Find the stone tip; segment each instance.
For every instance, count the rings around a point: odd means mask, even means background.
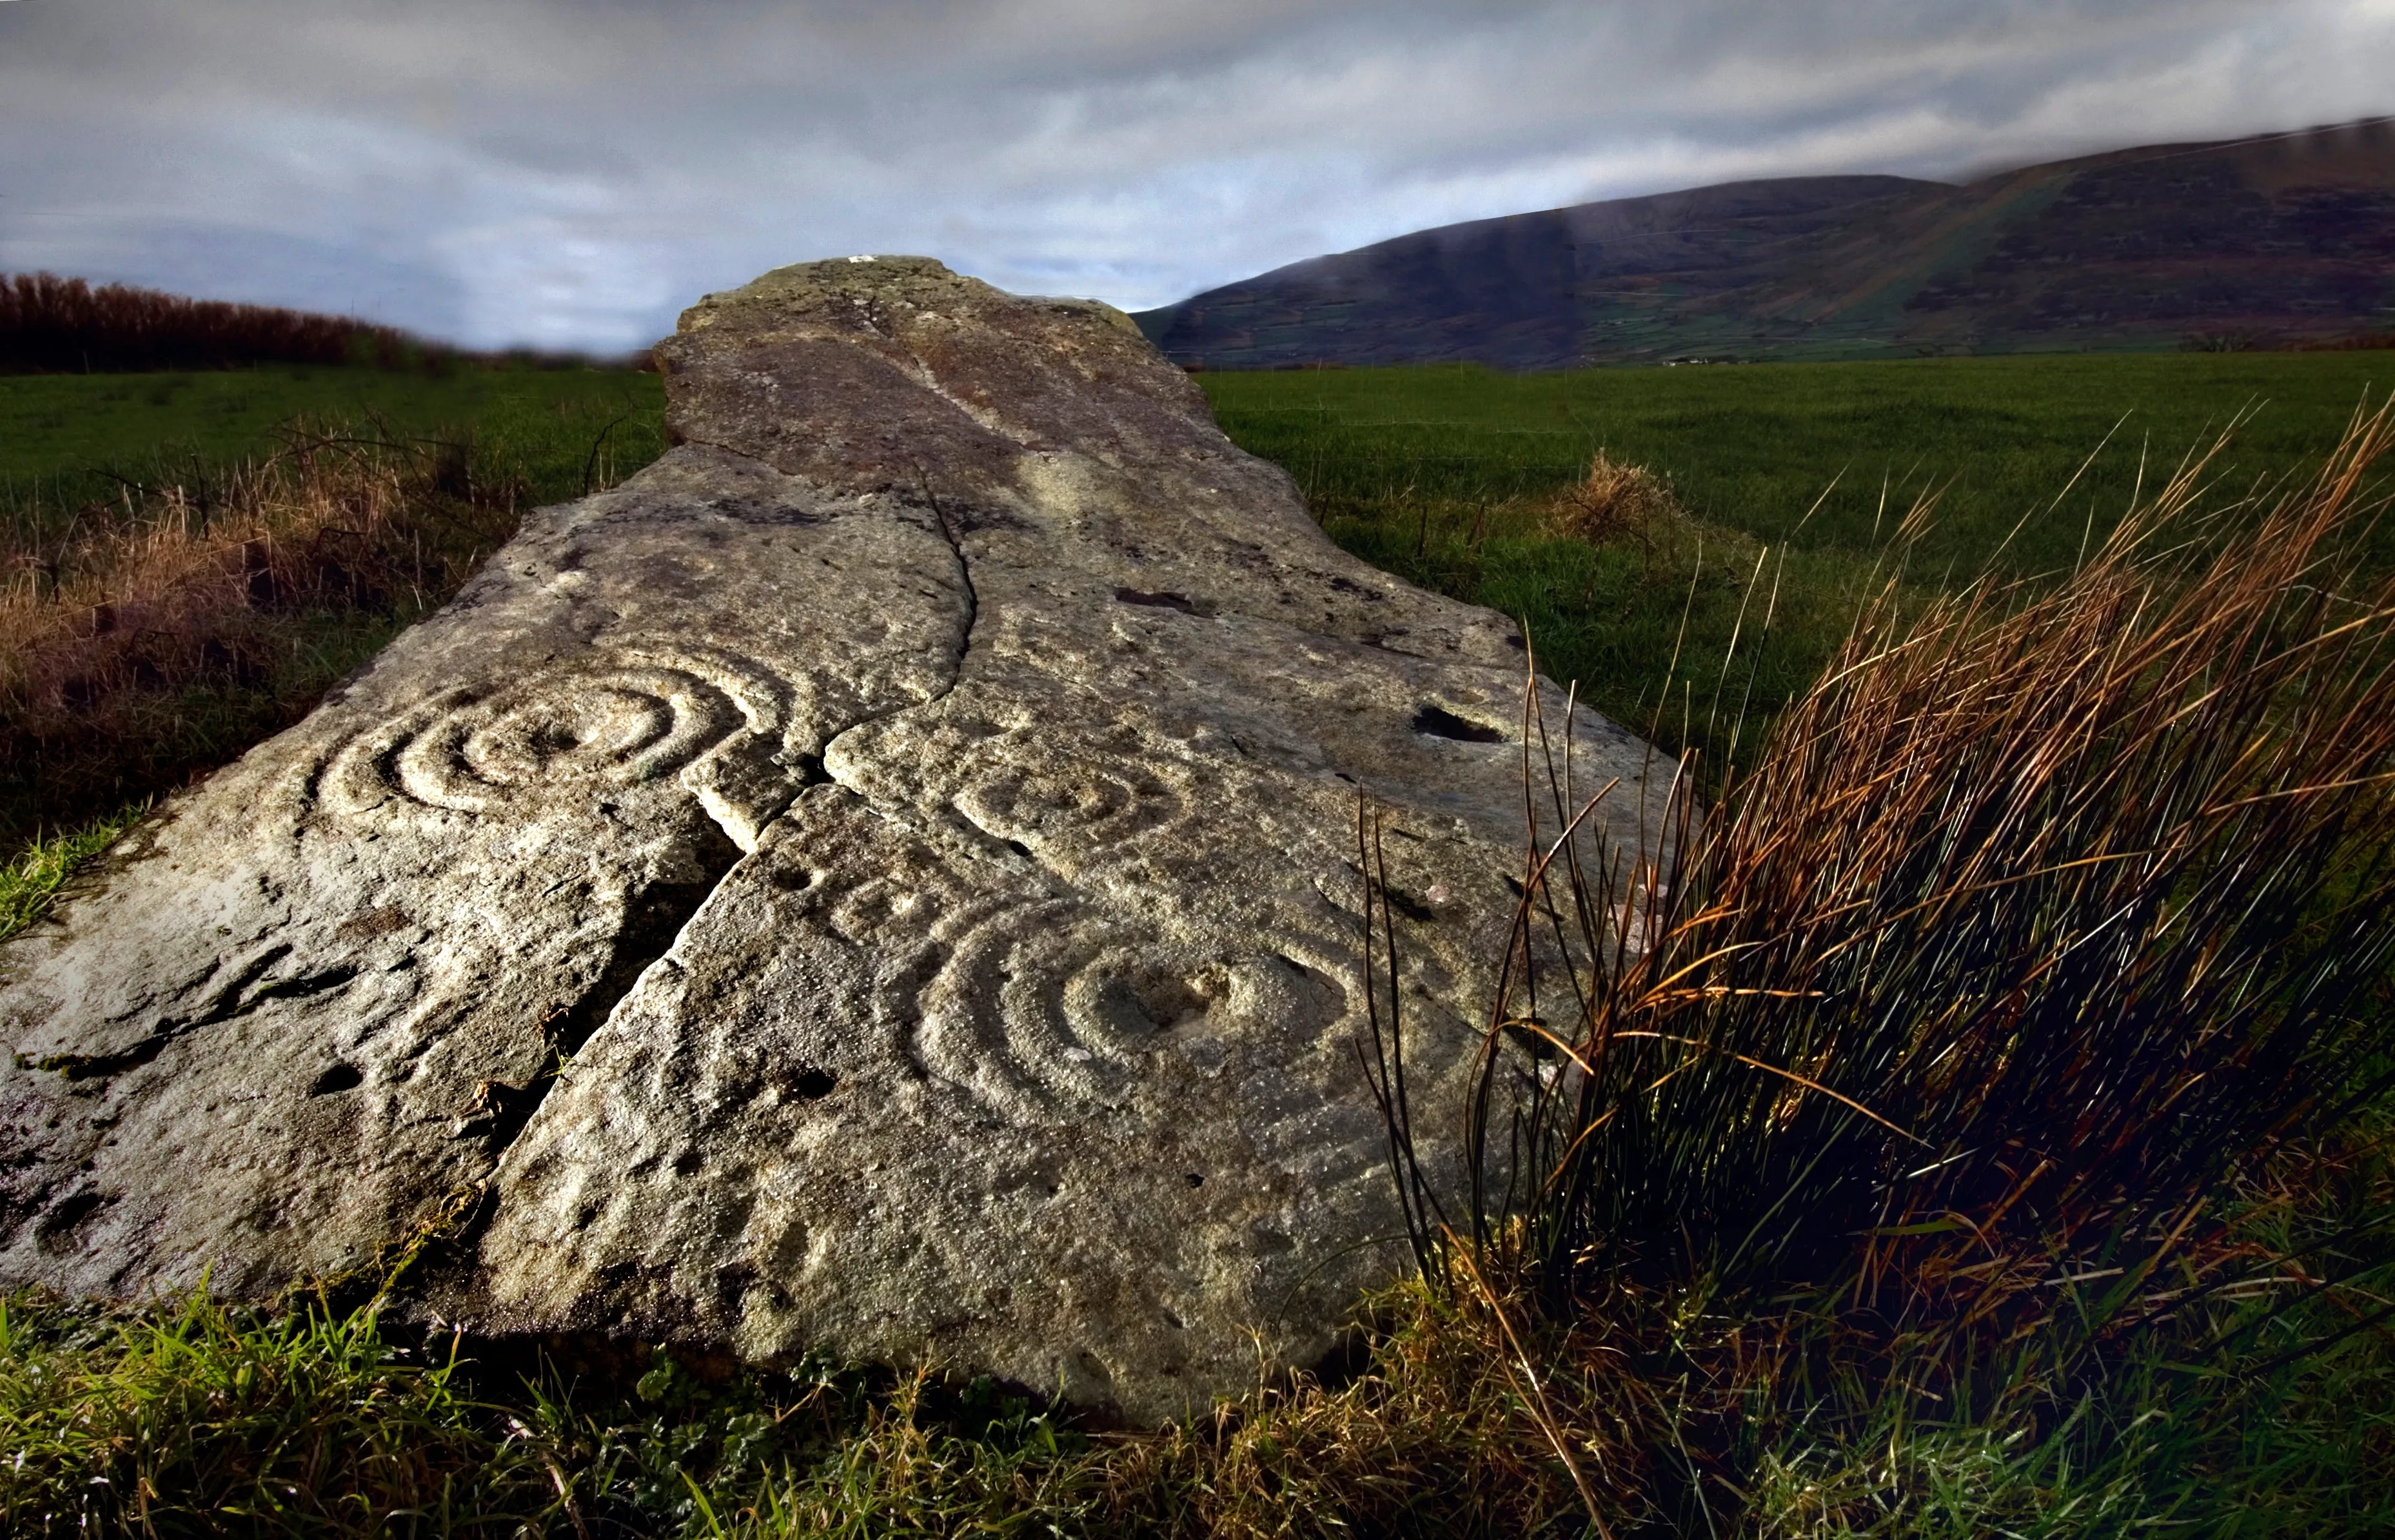
[[[772,270],[738,288],[707,296],[682,317],[685,330],[694,318],[715,309],[758,304],[791,304],[825,298],[907,291],[982,289],[998,292],[976,280],[959,275],[935,259],[913,256],[862,255],[797,263]]]
[[[682,316],[679,329],[687,332],[712,325],[719,312],[758,306],[803,309],[821,299],[871,296],[898,299],[920,308],[976,299],[994,300],[1012,299],[1092,318],[1118,330],[1136,332],[1136,325],[1127,313],[1096,299],[1014,295],[973,277],[958,273],[937,259],[912,255],[861,254],[792,264],[774,269],[736,289],[706,295]]]

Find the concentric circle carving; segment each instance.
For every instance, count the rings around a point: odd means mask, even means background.
[[[1235,1052],[1284,1053],[1344,1015],[1345,994],[1334,981],[1277,956],[1217,943],[1175,944],[1145,923],[1073,896],[993,906],[952,932],[945,961],[919,995],[914,1051],[925,1070],[973,1089],[986,1102],[1018,1117],[1033,1117],[1120,1103],[1155,1058],[1178,1058],[1207,1073]]]
[[[1188,820],[1188,796],[1158,768],[1082,759],[1059,765],[1004,764],[992,768],[957,797],[956,807],[977,827],[997,837],[1038,845],[1054,840],[1078,847],[1105,847],[1158,834]]]
[[[780,727],[783,692],[770,675],[745,661],[718,657],[633,654],[552,667],[521,680],[447,691],[350,740],[331,758],[323,780],[324,801],[337,811],[358,812],[399,799],[434,808],[487,814],[651,782],[672,776],[734,737]]]

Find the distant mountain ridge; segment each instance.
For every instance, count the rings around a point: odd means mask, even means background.
[[[1292,264],[1137,316],[1144,332],[1184,366],[1223,369],[1467,361],[1520,370],[1676,358],[1827,358],[2019,351],[2147,349],[2208,341],[2327,339],[2395,327],[2395,117],[2219,143],[2149,146],[2009,171],[1960,185],[1885,176],[1815,177],[1740,182],[1450,225]]]

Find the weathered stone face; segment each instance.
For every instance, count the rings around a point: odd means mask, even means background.
[[[195,1283],[245,1295],[363,1263],[463,1193],[484,1192],[460,1268],[430,1282],[432,1306],[491,1332],[598,1330],[730,1348],[761,1361],[813,1348],[986,1371],[1148,1421],[1252,1384],[1260,1364],[1317,1357],[1362,1286],[1403,1260],[1383,1130],[1356,1056],[1365,1004],[1354,830],[1359,788],[1387,808],[1412,1090],[1435,1173],[1444,1171],[1520,868],[1520,639],[1501,617],[1426,595],[1343,556],[1318,534],[1286,475],[1227,444],[1194,386],[1104,306],[1009,297],[926,261],[901,259],[788,268],[695,308],[662,349],[678,448],[617,491],[540,511],[447,610],[404,636],[313,715],[152,818],[44,926],[1,953],[0,1280],[118,1296]],[[1591,787],[1653,769],[1644,747],[1584,711],[1575,723],[1577,776]]]

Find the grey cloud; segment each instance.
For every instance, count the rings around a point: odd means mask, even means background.
[[[1737,177],[1855,169],[1943,175],[2134,142],[2288,127],[2395,107],[2395,0],[1697,0],[1678,5],[1249,0],[1138,5],[1118,0],[23,0],[0,7],[0,269],[37,265],[335,309],[376,307],[385,318],[474,341],[625,346],[647,339],[693,297],[782,261],[855,250],[924,250],[1012,287],[1082,292],[1141,306],[1300,257],[1447,220]]]

